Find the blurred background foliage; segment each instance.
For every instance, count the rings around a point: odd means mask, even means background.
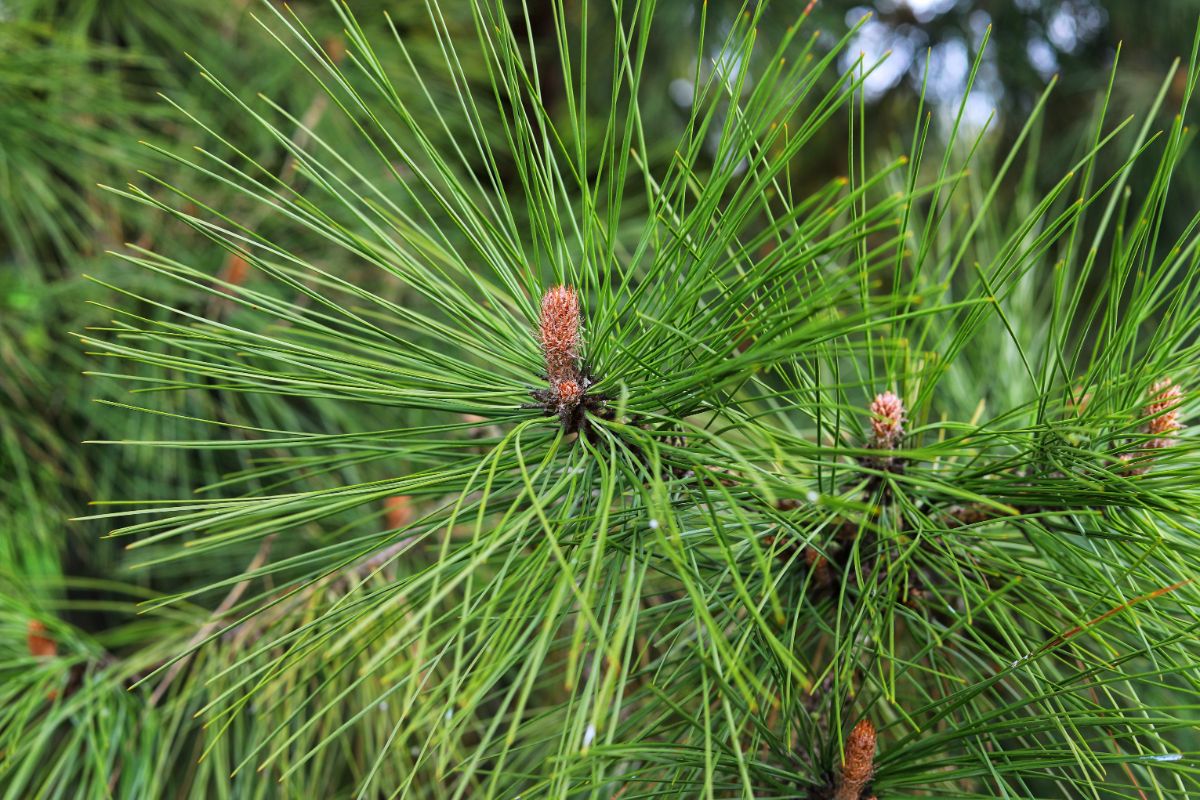
[[[215,483],[245,467],[236,451],[89,447],[81,442],[199,438],[204,427],[187,419],[279,419],[279,429],[300,429],[294,418],[311,415],[332,431],[347,426],[337,415],[364,411],[330,404],[208,393],[120,395],[100,376],[72,333],[110,324],[108,280],[121,271],[123,284],[148,279],[105,253],[113,249],[148,248],[230,283],[255,280],[242,261],[219,253],[204,235],[105,188],[135,183],[163,203],[185,202],[138,171],[144,169],[265,237],[296,231],[226,184],[181,165],[180,160],[204,161],[196,147],[228,152],[231,143],[301,193],[306,187],[281,143],[205,75],[204,64],[243,99],[260,94],[291,120],[292,142],[304,145],[308,129],[348,145],[337,156],[375,170],[374,153],[354,151],[365,139],[337,133],[352,120],[328,111],[329,101],[310,80],[296,80],[296,60],[262,31],[258,4],[247,0],[0,0],[0,525],[1,643],[9,655],[35,649],[30,624],[46,625],[58,651],[117,648],[146,634],[135,629],[132,601],[157,588],[137,565],[153,558],[153,546],[132,554],[103,537],[104,522],[72,523],[96,499],[166,500]],[[841,70],[876,67],[865,83],[867,149],[882,162],[908,151],[923,93],[933,150],[959,115],[987,148],[1004,153],[1047,84],[1058,77],[1037,145],[1053,175],[1014,174],[1011,193],[1022,178],[1043,188],[1090,145],[1087,135],[1120,54],[1108,117],[1114,121],[1147,106],[1177,57],[1188,58],[1198,0],[1147,5],[1119,0],[879,0],[874,3],[824,1],[811,6],[820,46],[827,49],[859,25]],[[688,118],[695,84],[713,71],[751,82],[762,65],[721,55],[697,64],[693,47],[702,23],[718,32],[746,8],[731,0],[684,0],[663,0],[655,20],[651,66],[640,89],[651,159],[667,160]],[[440,59],[439,33],[424,2],[351,0],[354,16],[383,40],[393,24],[419,71],[423,59]],[[534,0],[511,12],[538,49],[545,107],[566,114],[550,8]],[[825,127],[794,166],[793,183],[800,192],[847,172],[846,140],[851,120],[846,116]],[[1193,150],[1177,172],[1179,211],[1163,225],[1163,240],[1174,240],[1200,204],[1200,165]],[[335,61],[346,49],[336,16],[322,0],[298,0],[291,4]],[[588,94],[607,109],[612,49],[604,46],[605,25],[599,25],[591,40]],[[475,33],[468,0],[448,0],[439,19],[467,55]],[[144,296],[165,296],[205,316],[236,313],[200,293],[182,298],[176,282],[165,281]],[[794,2],[777,2],[780,24],[760,28],[765,53],[797,11]],[[1160,127],[1178,110],[1187,80],[1181,69],[1168,85]],[[158,584],[188,581],[186,561],[153,572]],[[963,102],[974,56],[986,37],[987,47],[972,94]],[[113,399],[174,415],[126,414]],[[487,85],[483,57],[464,71]],[[288,243],[321,258],[322,241]],[[402,287],[372,286],[375,293],[401,300]],[[576,4],[567,25],[590,24]],[[338,274],[353,275],[355,263],[329,263]],[[427,129],[450,140],[456,132],[431,123]],[[412,203],[397,180],[395,202]],[[154,317],[156,307],[146,300],[137,311]],[[431,77],[428,92],[450,91]]]

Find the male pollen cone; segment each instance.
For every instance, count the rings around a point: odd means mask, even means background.
[[[876,730],[869,720],[864,719],[853,728],[846,740],[842,771],[835,800],[860,800],[863,789],[872,777],[876,743]]]
[[[577,293],[573,288],[560,285],[549,289],[542,298],[539,326],[539,337],[544,356],[547,376],[552,386],[570,382],[577,383],[579,377],[577,365],[580,342],[580,311]]]
[[[398,529],[406,527],[411,521],[413,514],[410,495],[395,495],[385,499],[384,504],[386,511],[386,520],[389,527]]]
[[[890,390],[876,396],[871,404],[870,409],[872,416],[871,423],[875,448],[882,449],[894,449],[898,440],[904,433],[905,410],[902,400]]]
[[[57,645],[47,632],[46,626],[40,620],[29,620],[27,630],[27,644],[30,655],[37,657],[55,656],[57,652]]]

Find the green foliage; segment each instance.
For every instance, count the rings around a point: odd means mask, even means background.
[[[1040,164],[1040,116],[1055,99],[1049,87],[1010,145],[956,118],[938,147],[922,104],[902,150],[866,146],[871,117],[860,90],[874,63],[836,69],[851,32],[832,45],[803,13],[764,36],[763,8],[700,24],[689,118],[665,141],[660,97],[642,97],[660,23],[654,4],[551,7],[549,39],[534,41],[532,13],[481,2],[400,22],[346,7],[266,12],[256,46],[286,55],[278,97],[245,91],[197,49],[206,91],[174,103],[198,147],[152,144],[159,168],[114,194],[140,215],[171,220],[94,281],[99,322],[78,328],[115,420],[88,452],[117,472],[89,520],[126,548],[110,581],[65,577],[52,535],[1,552],[0,785],[9,797],[835,797],[850,728],[870,719],[879,735],[867,797],[1187,797],[1195,792],[1199,489],[1195,437],[1167,426],[1194,411],[1200,256],[1194,215],[1177,241],[1163,235],[1196,72],[1194,47],[1182,110],[1165,132],[1151,126],[1174,78],[1168,76],[1142,124],[1109,117],[1107,96],[1069,163]],[[584,309],[582,364],[595,405],[578,435],[527,403],[547,386],[538,339],[540,297],[557,283],[576,287]],[[813,185],[793,179],[831,124],[847,129],[838,178]],[[908,409],[898,444],[880,436],[880,393],[892,390]],[[11,485],[37,514],[38,485],[54,481],[28,462]],[[1178,408],[1147,410],[1168,375],[1184,392]],[[29,358],[10,392],[54,379]],[[38,337],[34,302],[11,334]],[[345,53],[331,45],[321,12],[344,30]],[[1045,193],[1034,178],[1046,168],[1058,175]],[[1154,179],[1132,192],[1135,167]]]
[[[94,164],[113,164],[119,157],[129,157],[133,150],[124,121],[137,111],[121,96],[119,84],[103,73],[127,60],[121,53],[35,26],[9,22],[0,27],[0,48],[6,53],[0,63],[0,192],[6,201],[0,208],[0,247],[24,260],[83,250],[103,220],[88,200],[87,189],[74,181],[75,176],[95,173]]]

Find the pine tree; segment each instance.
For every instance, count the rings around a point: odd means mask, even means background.
[[[125,546],[147,583],[95,588],[124,593],[117,622],[92,636],[63,620],[31,618],[17,592],[4,599],[8,641],[0,732],[6,794],[138,797],[762,797],[856,800],[920,797],[1187,797],[1196,791],[1197,551],[1200,482],[1193,435],[1200,214],[1174,242],[1162,233],[1197,76],[1194,44],[1181,109],[1156,133],[1171,74],[1140,124],[1099,111],[1072,164],[1038,164],[1038,117],[1054,98],[1050,86],[1009,149],[953,116],[940,153],[924,106],[895,153],[866,149],[862,84],[875,63],[839,73],[841,43],[826,42],[801,6],[787,28],[764,32],[761,4],[715,26],[702,5],[688,122],[673,141],[642,104],[656,4],[551,4],[550,52],[530,35],[540,19],[480,0],[459,15],[428,6],[440,68],[413,54],[401,24],[367,29],[348,5],[332,6],[346,33],[338,48],[289,11],[265,12],[263,40],[291,55],[290,84],[309,81],[327,96],[320,128],[291,104],[249,96],[206,65],[212,108],[179,108],[206,142],[192,153],[158,147],[175,178],[153,175],[114,193],[207,245],[209,259],[162,244],[124,247],[117,278],[97,282],[110,322],[78,331],[97,374],[126,385],[121,411],[175,421],[186,434],[95,444],[100,450],[179,455],[193,496],[173,501],[121,493],[88,515]],[[832,119],[849,120],[843,178],[798,190],[810,145]],[[287,153],[269,164],[237,136]],[[1045,194],[1029,178],[1042,167],[1059,173]],[[1135,187],[1129,175],[1149,161],[1155,179]],[[1114,173],[1098,166],[1115,149],[1125,155]]]

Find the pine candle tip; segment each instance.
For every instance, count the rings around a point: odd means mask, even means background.
[[[889,390],[876,395],[870,406],[870,411],[872,415],[871,423],[873,434],[873,444],[876,449],[895,449],[898,439],[904,434],[905,408],[901,398]]]
[[[838,786],[836,800],[860,800],[863,790],[873,775],[876,744],[876,729],[869,719],[862,719],[852,730],[846,740],[841,777]]]
[[[576,289],[565,285],[559,285],[548,289],[542,297],[539,324],[539,339],[545,361],[547,377],[553,385],[567,381],[578,382],[578,362],[581,339],[580,330],[580,307]]]
[[[588,414],[609,420],[613,418],[612,412],[606,408],[607,399],[603,394],[590,390],[595,380],[583,366],[581,353],[582,347],[581,312],[578,294],[575,288],[567,285],[556,285],[542,295],[537,337],[543,356],[545,368],[544,378],[549,385],[547,389],[533,389],[529,392],[535,401],[522,407],[540,409],[547,415],[558,415],[566,433],[573,434],[588,429]]]

